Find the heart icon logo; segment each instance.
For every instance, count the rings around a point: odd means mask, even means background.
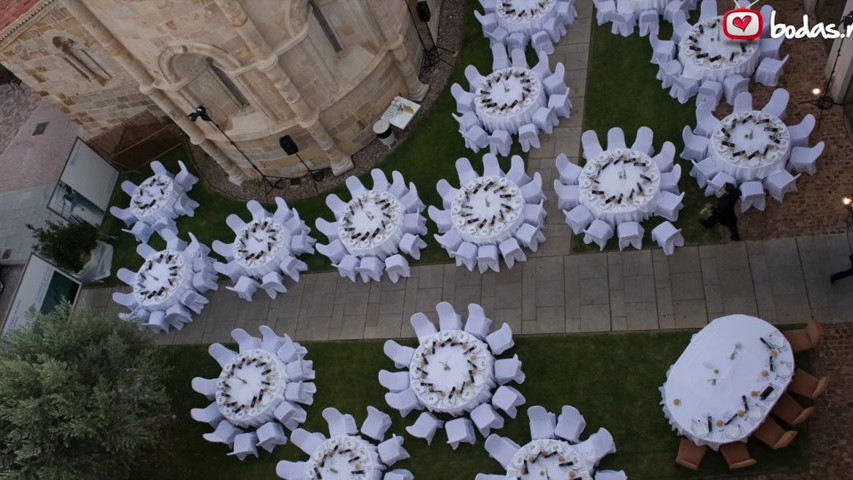
[[[748,15],[745,15],[738,18],[734,18],[731,23],[740,30],[745,31],[747,27],[752,20],[752,16]]]

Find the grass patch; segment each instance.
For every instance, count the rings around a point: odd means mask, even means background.
[[[674,362],[689,342],[690,331],[623,334],[519,337],[514,352],[522,359],[527,378],[520,390],[528,400],[515,420],[508,419],[505,427],[496,432],[523,444],[529,441],[526,407],[540,404],[554,412],[565,404],[575,405],[586,418],[587,426],[582,439],[602,426],[613,434],[618,452],[605,458],[601,468],[623,470],[633,479],[720,478],[730,474],[721,456],[712,452],[708,453],[699,472],[691,472],[674,464],[679,441],[661,413],[659,387],[664,382],[666,369]],[[417,412],[404,419],[386,405],[377,378],[379,369],[393,370],[393,364],[382,354],[382,341],[306,343],[309,359],[314,361],[318,391],[304,428],[313,431],[328,431],[320,414],[328,405],[354,415],[359,424],[366,418],[366,405],[372,405],[392,415],[394,423],[388,433],[403,435],[411,458],[394,466],[409,469],[420,479],[473,479],[478,472],[499,473],[501,467],[487,455],[479,434],[476,445],[461,445],[456,452],[450,449],[442,432],[438,432],[429,448],[423,440],[410,437],[403,427],[414,423]],[[207,355],[205,346],[163,347],[173,367],[167,391],[172,393],[175,418],[163,443],[163,452],[152,456],[151,461],[136,470],[134,478],[191,479],[273,479],[277,460],[303,460],[307,457],[290,444],[279,447],[271,454],[261,451],[259,459],[249,458],[244,463],[226,455],[228,448],[203,441],[202,435],[211,429],[190,419],[189,409],[206,406],[206,400],[191,390],[190,381],[195,376],[213,377],[218,374],[218,365]],[[800,471],[808,464],[808,435],[802,431],[791,447],[775,452],[755,441],[749,443],[750,452],[759,465],[738,473],[751,474]],[[402,343],[414,345],[414,338]]]
[[[443,92],[425,115],[416,119],[410,127],[411,133],[378,167],[389,176],[392,170],[399,170],[407,180],[416,184],[422,201],[427,205],[440,205],[440,198],[434,186],[440,178],[456,179],[455,162],[458,157],[470,157],[475,169],[482,167],[482,151],[476,155],[466,148],[455,121],[450,115],[456,111],[455,101],[451,96],[449,87],[454,81],[467,86],[463,68],[470,64],[474,65],[482,72],[490,71],[492,59],[488,40],[483,37],[481,27],[470,10],[466,16],[464,46],[457,55],[454,70]],[[234,235],[224,222],[228,214],[235,213],[244,218],[250,218],[243,202],[233,199],[199,182],[190,193],[190,197],[201,204],[194,218],[181,217],[177,222],[183,239],[185,232],[193,232],[202,243],[210,244],[215,238],[230,243]],[[124,224],[108,214],[101,232],[116,237],[111,242],[115,248],[113,271],[121,267],[137,269],[143,261],[135,254],[136,240],[120,230]],[[327,239],[315,227],[315,219],[321,216],[329,220],[333,217],[325,204],[326,194],[335,193],[345,200],[350,198],[346,186],[342,185],[328,192],[289,203],[314,231],[312,235],[325,244]],[[411,261],[412,265],[422,264],[445,263],[449,261],[448,255],[432,237],[437,230],[433,222],[428,221],[429,232],[424,238],[428,245],[423,251],[420,261]],[[182,146],[160,157],[160,161],[171,171],[177,171],[177,160],[189,158],[186,147]],[[312,272],[329,271],[333,268],[327,258],[319,254],[303,257]],[[119,183],[126,178],[138,184],[152,174],[147,167],[141,171],[120,176]],[[127,207],[129,200],[117,185],[110,204]],[[150,243],[156,247],[163,245],[158,236],[154,234]],[[109,285],[121,285],[114,275],[105,282]],[[373,184],[368,173],[359,178],[367,185]],[[500,160],[505,168],[509,169],[509,158]]]
[[[626,37],[610,34],[610,23],[600,26],[593,24],[583,126],[583,130],[594,130],[604,145],[609,128],[619,126],[625,131],[628,145],[632,144],[637,127],[648,126],[654,131],[654,146],[656,154],[666,140],[672,142],[676,148],[676,159],[682,168],[682,177],[679,183],[680,190],[685,192],[684,207],[680,212],[676,228],[681,228],[686,242],[690,244],[718,243],[723,240],[719,229],[706,229],[698,224],[699,213],[707,201],[703,192],[688,174],[692,165],[677,156],[684,149],[681,134],[684,125],[695,125],[695,102],[691,101],[683,105],[671,97],[656,78],[657,66],[648,62],[653,53],[647,37],[636,35]],[[660,217],[653,217],[642,224],[645,229],[644,246],[654,246],[650,231],[665,220]],[[572,252],[598,251],[597,244],[585,245],[581,235],[572,237]],[[660,38],[668,38],[672,35],[670,23],[661,22]],[[618,240],[615,235],[607,244],[607,250],[618,250]]]

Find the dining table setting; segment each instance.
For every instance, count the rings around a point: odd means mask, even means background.
[[[495,0],[495,12],[498,25],[511,33],[516,32],[522,32],[529,38],[532,34],[544,29],[546,20],[552,16],[556,16],[556,8],[557,0]]]
[[[193,273],[192,260],[186,261],[182,252],[167,249],[156,253],[146,259],[137,271],[135,280],[133,284],[133,294],[136,298],[140,306],[150,310],[155,308],[164,309],[178,302],[182,293],[192,288],[191,281]]]
[[[723,33],[723,16],[717,16],[707,20],[698,22],[682,37],[678,45],[678,58],[683,68],[682,76],[699,80],[712,80],[721,82],[728,76],[736,73],[747,77],[752,75],[758,65],[761,57],[757,42],[732,40]]]
[[[722,119],[719,126],[711,134],[711,148],[719,170],[730,175],[739,181],[760,180],[779,170],[783,169],[790,155],[791,147],[789,129],[780,118],[770,113],[748,110],[731,114]]]
[[[494,359],[485,343],[467,332],[459,330],[438,332],[419,344],[413,355],[409,370],[411,387],[420,402],[427,410],[458,415],[470,410],[489,398],[495,383],[493,367]]]
[[[606,221],[612,225],[628,221],[641,222],[654,214],[657,194],[660,190],[661,173],[657,164],[645,153],[626,147],[603,151],[585,164],[579,178],[579,199],[593,214],[596,218]]]
[[[663,412],[673,429],[697,445],[717,450],[725,443],[745,442],[762,423],[791,381],[795,370],[793,352],[787,339],[777,328],[760,318],[741,314],[735,314],[715,319],[694,335],[687,347],[668,372],[666,381],[661,388]]]
[[[562,439],[535,439],[519,449],[513,456],[511,462],[507,467],[506,480],[574,479],[579,480],[593,480],[593,469],[590,460],[575,446]]]
[[[257,427],[273,419],[274,410],[284,399],[287,378],[285,366],[274,353],[261,349],[253,349],[245,352],[241,352],[227,363],[219,375],[215,395],[216,402],[223,417],[240,427]]]
[[[140,220],[152,224],[161,217],[172,218],[176,215],[172,208],[180,193],[172,177],[164,174],[155,174],[139,184],[131,198],[130,205],[133,213]]]
[[[338,236],[349,253],[357,257],[366,256],[376,256],[381,258],[396,253],[399,242],[403,235],[403,209],[398,199],[389,192],[369,190],[354,196],[347,204],[341,217],[338,222]]]
[[[464,240],[478,245],[499,243],[513,235],[523,221],[522,209],[525,203],[518,186],[506,177],[483,176],[470,181],[461,188],[453,198],[451,206],[451,217],[454,225]]]
[[[518,67],[511,67],[497,70],[487,75],[474,93],[474,100],[475,112],[487,131],[504,130],[516,134],[521,126],[532,122],[534,114],[537,108],[546,104],[546,96],[539,74],[530,69]]]
[[[259,220],[253,220],[249,222],[237,233],[233,246],[233,259],[252,276],[261,277],[270,271],[274,271],[278,268],[277,263],[290,254],[290,235],[280,221],[270,217]]]

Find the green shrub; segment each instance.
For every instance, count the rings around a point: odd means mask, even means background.
[[[48,221],[45,227],[36,228],[28,224],[27,227],[34,232],[34,236],[38,242],[35,249],[37,253],[52,261],[57,267],[73,272],[79,272],[86,263],[88,254],[96,245],[99,233],[96,227],[85,222],[71,223],[64,225]]]

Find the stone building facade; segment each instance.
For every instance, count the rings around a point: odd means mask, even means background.
[[[411,12],[415,0],[13,0],[0,13],[0,62],[41,95],[54,101],[93,135],[116,126],[144,110],[173,120],[227,172],[231,181],[238,184],[258,175],[244,154],[267,175],[289,177],[303,176],[305,168],[295,156],[288,156],[278,144],[281,136],[290,135],[300,148],[300,156],[313,168],[329,167],[338,175],[352,167],[350,156],[372,140],[372,125],[397,94],[419,101],[429,88],[417,79],[423,52]],[[201,104],[227,137],[211,123],[186,117]],[[434,28],[442,0],[430,0]]]

